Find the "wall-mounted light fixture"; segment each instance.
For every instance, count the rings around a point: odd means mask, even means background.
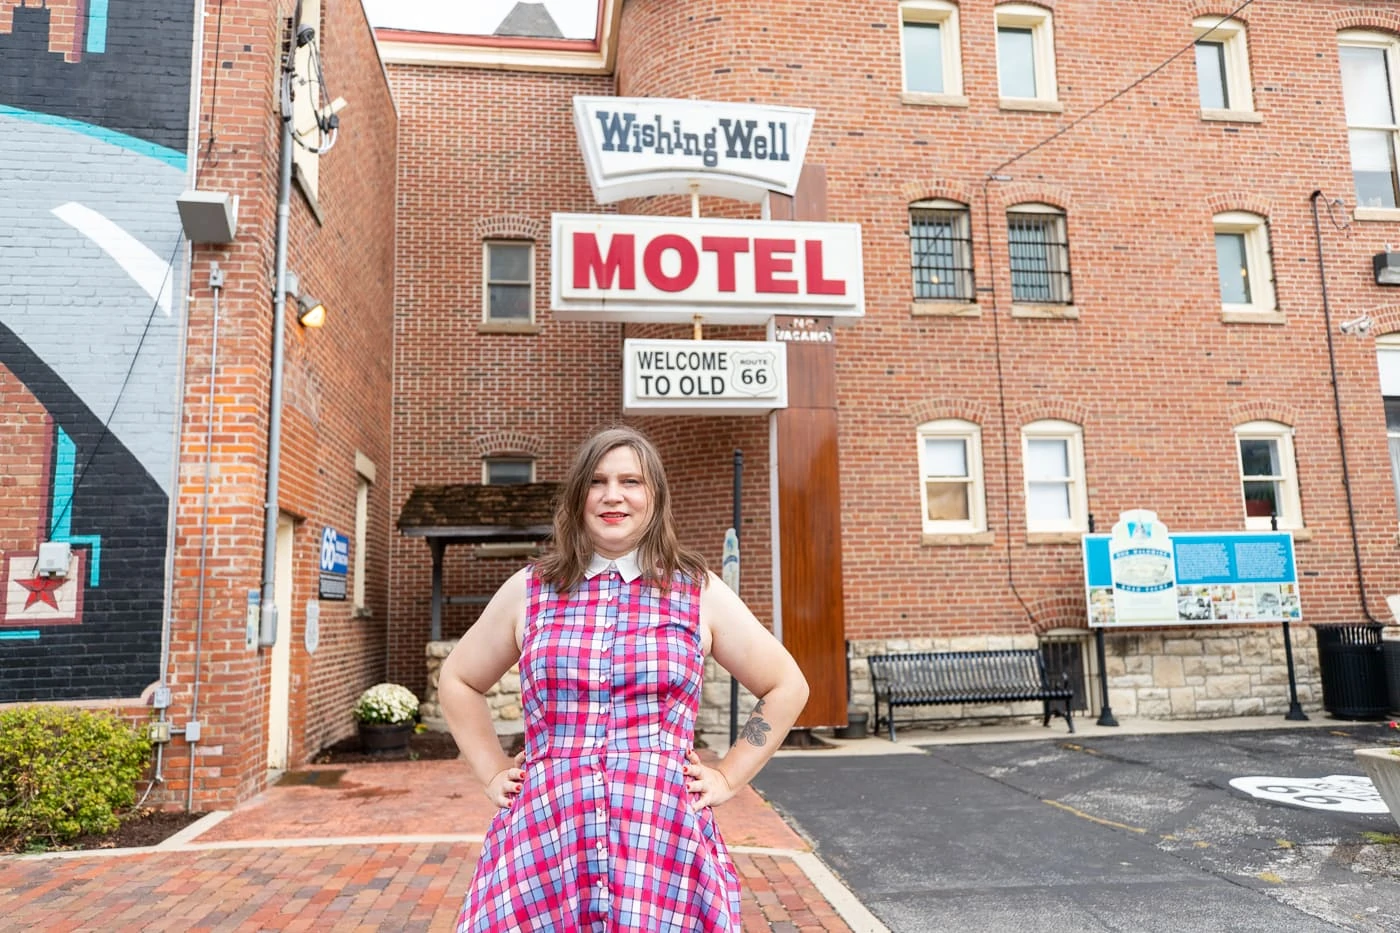
[[[191,243],[230,243],[236,238],[238,197],[227,193],[190,189],[177,196],[177,206],[185,236]]]
[[[1342,334],[1357,337],[1364,337],[1368,335],[1374,324],[1373,318],[1364,313],[1357,318],[1339,323],[1339,329]]]
[[[325,320],[326,308],[321,301],[310,296],[305,294],[297,296],[298,308],[297,319],[303,327],[317,328],[323,325]]]
[[[1380,285],[1400,285],[1400,252],[1392,252],[1388,246],[1386,251],[1373,255],[1373,267],[1376,283]]]
[[[302,292],[298,275],[293,271],[287,270],[285,279],[286,294],[295,298],[297,307],[297,320],[303,327],[314,328],[320,327],[325,323],[326,308],[323,302],[307,293]]]

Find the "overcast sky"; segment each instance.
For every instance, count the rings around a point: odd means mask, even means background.
[[[376,27],[465,35],[493,35],[501,22],[520,0],[363,0],[371,24]],[[596,31],[599,0],[544,0],[543,4],[566,39],[593,39]]]

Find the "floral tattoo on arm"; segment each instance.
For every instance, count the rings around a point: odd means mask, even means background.
[[[773,727],[761,716],[765,700],[759,698],[748,720],[742,729],[741,738],[751,745],[758,747],[764,746]]]

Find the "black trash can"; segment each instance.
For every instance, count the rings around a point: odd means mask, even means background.
[[[1394,639],[1382,639],[1382,654],[1388,688],[1387,693],[1389,709],[1391,713],[1400,714],[1400,640]]]
[[[1381,625],[1371,624],[1340,625],[1315,625],[1324,710],[1336,718],[1354,720],[1380,719],[1386,717],[1389,707],[1386,673],[1382,651]]]

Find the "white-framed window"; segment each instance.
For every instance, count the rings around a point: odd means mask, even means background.
[[[1012,206],[1007,213],[1009,252],[1013,302],[1035,304],[1070,304],[1072,299],[1068,245],[1064,211],[1047,204],[1028,203]]]
[[[1293,442],[1293,429],[1281,423],[1270,421],[1256,421],[1240,425],[1235,430],[1238,451],[1245,524],[1246,529],[1271,529],[1274,515],[1279,528],[1297,529],[1303,526]]]
[[[986,530],[985,509],[985,493],[982,472],[980,426],[960,419],[943,419],[920,425],[917,433],[923,532],[934,534],[955,534],[980,532]]]
[[[1232,113],[1250,113],[1254,111],[1250,70],[1245,26],[1241,21],[1217,16],[1196,17],[1192,25],[1196,37],[1195,50],[1199,97],[1203,116],[1226,116]]]
[[[1235,211],[1216,214],[1213,220],[1219,286],[1222,308],[1226,311],[1253,312],[1273,312],[1276,307],[1268,229],[1265,218],[1252,213]]]
[[[957,5],[943,0],[905,0],[900,4],[901,54],[904,93],[957,97],[963,94],[960,43]]]
[[[954,201],[939,198],[912,203],[909,210],[909,231],[913,280],[914,300],[951,300],[967,302],[975,301],[969,207]]]
[[[533,275],[534,259],[534,243],[527,241],[487,241],[484,245],[485,286],[484,293],[484,318],[487,322],[528,324],[534,320]]]
[[[1380,387],[1383,398],[1389,456],[1397,509],[1400,509],[1400,335],[1388,334],[1377,338],[1377,352],[1380,375]]]
[[[1400,40],[1388,34],[1360,31],[1346,31],[1339,34],[1339,54],[1357,208],[1400,208],[1400,121],[1396,118],[1400,105]]]
[[[356,451],[356,498],[354,524],[354,535],[351,555],[352,565],[352,609],[358,615],[367,611],[366,594],[366,552],[370,488],[375,481],[376,473],[375,463],[363,454]]]
[[[482,481],[484,485],[510,485],[531,483],[535,481],[535,462],[533,458],[503,456],[483,458],[483,477]]]
[[[1050,10],[1032,5],[1011,3],[998,6],[995,12],[999,93],[1002,99],[1052,101],[1058,100],[1055,66],[1053,26]]]
[[[1087,494],[1085,478],[1082,428],[1069,422],[1054,420],[1044,420],[1027,424],[1022,431],[1022,439],[1027,527],[1028,532],[1072,532],[1087,531]]]

